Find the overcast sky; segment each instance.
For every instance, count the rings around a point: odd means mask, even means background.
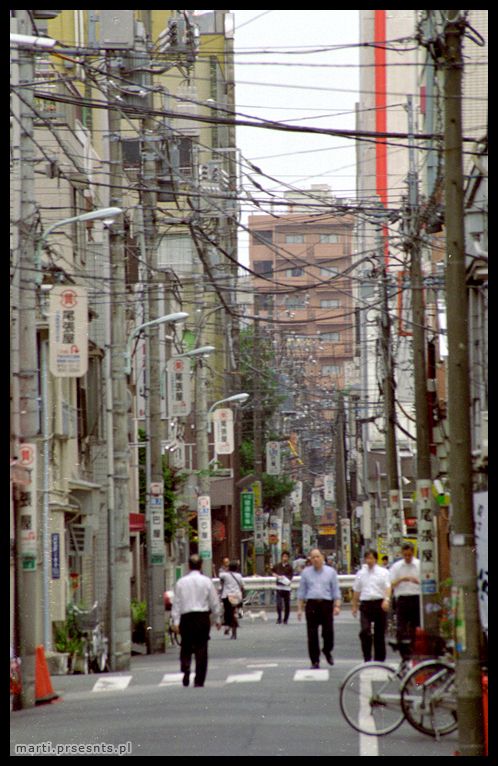
[[[358,96],[358,71],[359,49],[346,47],[359,42],[359,10],[235,10],[235,46],[236,102],[238,111],[250,116],[322,128],[355,129],[354,111]],[[355,164],[354,141],[341,138],[237,127],[237,143],[243,156],[253,162],[267,174],[278,179],[280,183],[252,175],[266,189],[282,188],[283,184],[305,189],[314,183],[327,183],[338,196],[353,197],[355,189]],[[331,48],[343,45],[342,49],[313,53],[304,51],[316,48]],[[251,190],[250,182],[244,177],[244,186]],[[243,251],[245,238],[241,236],[241,246]],[[254,188],[253,195],[262,197]],[[272,50],[265,56],[262,50]]]

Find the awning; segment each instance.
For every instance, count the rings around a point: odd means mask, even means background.
[[[129,529],[130,533],[133,532],[144,532],[146,527],[145,522],[145,514],[141,513],[129,513]]]

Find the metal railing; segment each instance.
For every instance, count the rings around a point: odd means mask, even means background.
[[[251,599],[251,594],[259,596],[253,605],[263,607],[272,605],[271,595],[276,591],[276,576],[248,576],[243,578],[244,585],[246,592],[246,597],[245,602]],[[338,575],[339,585],[342,591],[346,590],[352,587],[355,579],[355,574],[348,575]],[[294,598],[300,582],[300,576],[294,576],[291,582],[291,593]],[[213,578],[213,582],[215,586],[219,586],[220,582],[219,578]]]

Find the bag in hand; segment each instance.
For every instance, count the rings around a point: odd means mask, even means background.
[[[235,607],[239,606],[241,602],[240,598],[236,595],[228,595],[228,599],[230,604]]]

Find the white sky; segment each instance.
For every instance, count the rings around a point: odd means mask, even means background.
[[[318,53],[304,53],[304,47],[324,47],[353,45],[359,42],[359,10],[235,10],[235,70],[237,111],[255,117],[323,128],[355,129],[354,108],[358,99],[359,77],[359,48],[346,48]],[[312,183],[328,184],[338,196],[351,197],[355,195],[355,157],[354,140],[350,139],[237,127],[237,144],[244,157],[252,161],[266,173],[293,187],[308,189]],[[256,174],[255,180],[266,189],[283,188],[279,185]],[[247,237],[241,232],[239,257],[244,263]],[[260,199],[262,195],[244,178],[244,186]],[[260,50],[280,48],[280,52],[263,55]]]

